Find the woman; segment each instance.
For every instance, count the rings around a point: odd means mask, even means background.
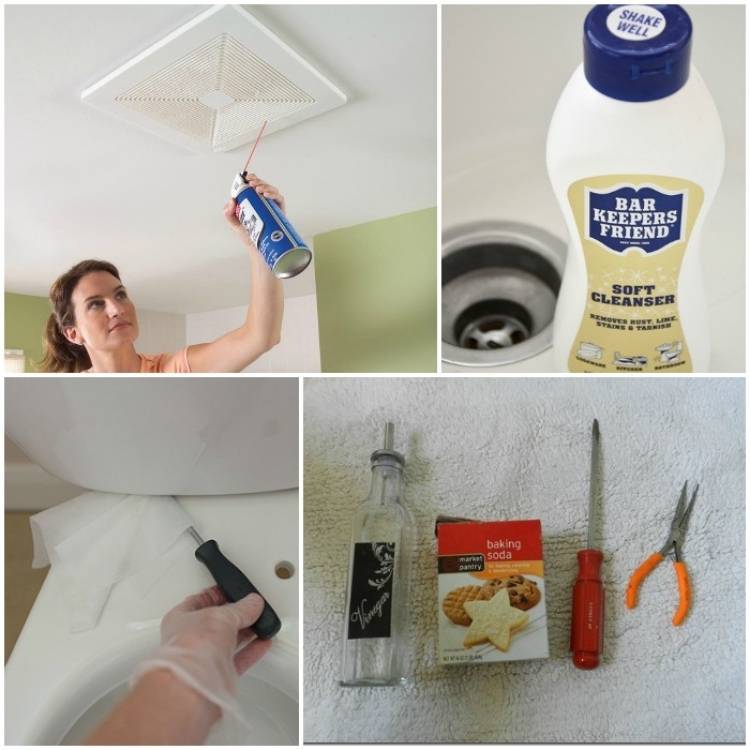
[[[45,333],[46,351],[40,367],[46,372],[239,372],[279,342],[283,313],[283,292],[281,283],[273,274],[235,215],[236,202],[232,199],[224,206],[224,216],[248,248],[251,268],[250,304],[244,324],[212,342],[191,345],[174,353],[147,355],[136,352],[135,344],[139,331],[135,307],[122,283],[117,268],[107,261],[83,260],[60,277],[51,287],[50,297],[53,307]],[[260,194],[272,199],[285,211],[285,200],[277,189],[251,174],[247,183]]]

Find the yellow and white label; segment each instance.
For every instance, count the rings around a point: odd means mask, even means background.
[[[681,179],[647,175],[608,175],[583,179],[570,185],[568,197],[581,241],[587,272],[586,307],[568,361],[568,369],[573,372],[690,372],[693,368],[679,317],[678,282],[684,253],[703,201],[703,191],[697,184]]]

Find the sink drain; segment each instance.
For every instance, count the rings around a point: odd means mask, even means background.
[[[508,301],[498,300],[490,300],[477,303],[461,314],[456,323],[456,336],[459,346],[464,348],[488,350],[512,346],[529,338],[532,323],[527,313],[521,306]]]
[[[498,366],[527,359],[551,346],[552,324],[565,256],[565,247],[560,240],[535,227],[509,222],[462,226],[445,233],[442,266],[442,359],[447,362],[470,366]]]

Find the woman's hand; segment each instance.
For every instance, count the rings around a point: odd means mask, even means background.
[[[167,613],[162,620],[162,647],[136,669],[137,681],[124,699],[86,740],[86,745],[195,745],[203,743],[222,711],[237,711],[235,697],[238,677],[262,657],[271,646],[271,642],[256,639],[250,628],[263,611],[263,599],[255,593],[230,604],[217,586],[186,599]]]
[[[221,708],[231,707],[239,676],[263,656],[271,645],[271,641],[258,639],[251,628],[262,612],[264,605],[263,599],[258,594],[251,594],[236,603],[228,603],[218,585],[187,598],[163,617],[161,626],[162,646],[156,654],[141,665],[138,671],[142,674],[152,669],[167,668],[188,685]]]
[[[248,185],[256,190],[258,194],[275,201],[279,206],[282,212],[286,212],[285,198],[276,187],[259,179],[256,175],[251,173],[246,177]],[[243,238],[252,244],[246,231],[236,216],[236,201],[231,199],[224,205],[224,216],[234,230],[241,234]]]
[[[251,628],[264,609],[264,600],[257,594],[251,594],[236,603],[229,603],[219,587],[214,586],[194,595],[188,597],[165,615],[161,625],[162,643],[204,652],[211,651],[218,664],[222,662],[220,671],[227,670],[230,680],[229,690],[234,691],[237,676],[241,675],[267,651],[271,644],[269,640],[259,640]]]

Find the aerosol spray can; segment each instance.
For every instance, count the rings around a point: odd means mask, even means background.
[[[236,202],[236,216],[276,277],[283,279],[293,277],[300,273],[309,265],[312,255],[310,250],[276,203],[272,200],[258,194],[246,181],[247,172],[237,173],[231,189],[231,196]]]

